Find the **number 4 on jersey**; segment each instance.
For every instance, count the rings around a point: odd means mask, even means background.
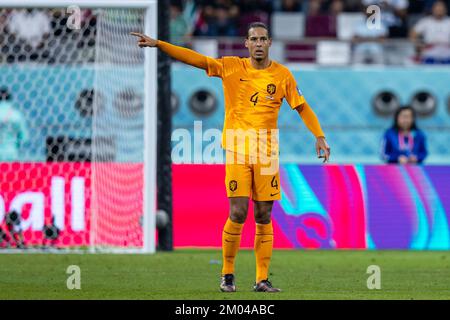
[[[256,105],[258,100],[258,96],[259,92],[257,92],[251,96],[250,101],[253,102],[254,106]]]

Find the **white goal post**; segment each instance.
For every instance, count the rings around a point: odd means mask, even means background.
[[[142,195],[143,199],[142,210],[142,247],[131,246],[130,248],[126,245],[115,247],[111,247],[93,244],[90,248],[89,252],[146,253],[154,253],[156,249],[156,194],[157,130],[157,50],[146,49],[144,53],[143,70],[144,79],[141,79],[143,91],[143,157],[142,170],[143,178]],[[132,9],[142,10],[144,19],[143,24],[143,33],[157,39],[158,23],[158,0],[19,0],[0,0],[0,9],[14,9],[31,8],[35,9],[60,8],[66,8],[77,6],[81,8],[100,9]],[[93,205],[90,223],[94,226],[96,217],[95,209],[99,209]],[[97,235],[92,233],[93,227],[91,227],[90,241],[95,241]],[[118,80],[113,77],[111,81]],[[114,127],[108,129],[114,130]]]

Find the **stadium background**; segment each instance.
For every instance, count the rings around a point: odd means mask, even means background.
[[[229,55],[244,56],[243,39],[247,22],[255,20],[264,21],[272,27],[274,39],[273,58],[286,64],[292,71],[301,89],[319,117],[332,149],[332,164],[324,166],[315,163],[313,137],[284,104],[280,113],[281,167],[283,198],[274,208],[275,248],[346,248],[449,249],[450,189],[450,86],[449,66],[424,64],[407,36],[387,39],[383,44],[385,60],[382,65],[354,64],[352,32],[363,19],[361,1],[303,1],[289,10],[282,6],[286,1],[239,1],[177,2],[171,7],[172,41],[214,56]],[[55,245],[66,246],[90,245],[90,166],[79,149],[93,133],[89,108],[94,82],[95,33],[97,26],[94,11],[85,11],[83,33],[73,33],[66,28],[62,10],[45,11],[50,22],[49,41],[57,41],[46,50],[36,50],[20,45],[22,41],[5,31],[0,38],[0,85],[9,87],[15,107],[23,114],[28,127],[28,139],[19,145],[19,155],[14,159],[4,159],[0,166],[2,179],[0,221],[4,222],[6,212],[15,198],[28,191],[42,191],[45,199],[41,213],[33,213],[32,208],[21,206],[25,239],[29,245],[42,243],[42,226],[54,213],[50,199],[54,196],[53,183],[61,186],[67,201],[57,220],[63,231]],[[223,183],[224,165],[173,164],[173,230],[175,247],[220,247],[220,227],[227,217],[227,204]],[[188,129],[193,136],[194,121],[201,120],[203,128],[221,128],[223,117],[223,99],[220,80],[208,78],[204,72],[173,62],[172,73],[173,128]],[[142,125],[139,94],[129,89],[142,73],[136,68],[123,67],[113,71],[127,78],[127,87],[120,83],[107,87],[109,94],[97,93],[104,101],[105,113],[117,134],[110,162],[139,167],[142,161],[143,133],[133,136]],[[411,104],[419,111],[419,125],[427,134],[429,153],[425,166],[404,167],[383,165],[380,156],[381,135],[392,123],[392,112],[399,104]],[[410,1],[404,28],[409,29],[430,10],[433,1]],[[48,137],[70,137],[73,154],[52,148],[59,142]],[[139,233],[130,237],[106,240],[121,245],[139,245],[142,240]],[[242,241],[244,247],[253,247],[252,219],[250,215]],[[112,39],[125,42],[132,59],[141,60],[133,39]],[[40,181],[27,169],[26,163],[40,163]],[[11,11],[1,10],[0,29],[5,30]],[[124,96],[139,107],[122,110],[120,103]],[[140,190],[140,181],[131,183],[130,190]],[[72,180],[85,177],[83,185]],[[75,198],[84,204],[74,207]],[[215,19],[224,23],[214,26]],[[137,214],[131,221],[136,224]]]

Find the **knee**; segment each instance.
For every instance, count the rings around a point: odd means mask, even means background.
[[[248,206],[244,205],[232,205],[230,208],[230,218],[233,222],[240,223],[244,223],[246,219],[248,210]]]
[[[255,211],[255,222],[259,224],[266,224],[270,223],[271,219],[271,210],[267,209],[268,210],[259,210]]]

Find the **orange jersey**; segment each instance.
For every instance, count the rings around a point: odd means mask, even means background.
[[[274,61],[265,69],[256,69],[251,66],[250,58],[224,57],[217,59],[207,57],[207,76],[221,77],[223,84],[225,103],[225,117],[222,138],[222,147],[228,150],[246,154],[266,150],[268,155],[278,155],[278,140],[272,135],[271,129],[278,129],[278,113],[284,98],[293,109],[305,103],[305,99],[299,90],[292,74],[286,67]],[[233,132],[240,138],[242,132],[249,133],[245,146],[241,140],[233,138]]]

